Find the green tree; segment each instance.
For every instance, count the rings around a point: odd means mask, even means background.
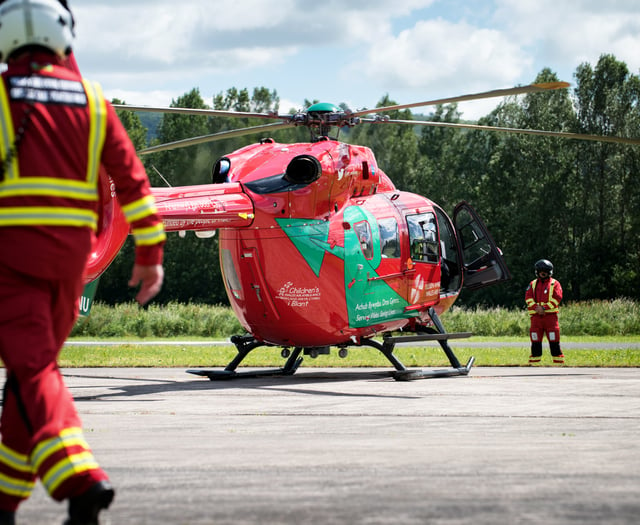
[[[566,181],[573,169],[572,157],[567,154],[574,146],[567,140],[520,134],[500,134],[491,150],[485,175],[479,181],[477,200],[483,216],[496,240],[503,250],[514,279],[495,290],[501,290],[500,302],[521,303],[522,291],[532,274],[531,268],[534,262],[541,258],[553,259],[559,268],[567,269],[566,241],[567,195],[568,188]],[[571,101],[567,90],[556,90],[507,100],[494,112],[495,120],[491,123],[501,127],[557,131],[566,130],[571,124],[573,116]],[[558,81],[557,76],[546,68],[535,79],[536,83]]]
[[[147,136],[148,130],[142,123],[138,114],[134,112],[121,110],[116,110],[117,114],[136,150],[137,151],[147,147]],[[123,105],[127,103],[118,99],[113,99],[112,104]]]
[[[637,295],[640,285],[640,230],[637,225],[640,206],[640,193],[637,182],[640,151],[638,147],[606,143],[589,143],[578,145],[575,178],[572,182],[575,189],[572,213],[572,241],[575,246],[576,257],[574,283],[577,298],[602,298],[614,295]],[[602,55],[594,69],[586,63],[579,66],[576,72],[577,87],[575,91],[576,132],[610,136],[640,136],[639,120],[640,79],[629,72],[627,66],[610,55]]]

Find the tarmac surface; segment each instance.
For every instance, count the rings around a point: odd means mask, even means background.
[[[110,509],[101,514],[101,524],[548,524],[636,524],[640,517],[640,373],[638,369],[571,368],[474,368],[469,376],[398,382],[390,378],[387,369],[333,369],[301,368],[294,376],[212,381],[185,373],[185,369],[64,369],[63,373],[80,413],[87,438],[99,462],[109,474],[118,493]],[[18,513],[18,525],[62,524],[67,505],[51,501],[40,484]]]

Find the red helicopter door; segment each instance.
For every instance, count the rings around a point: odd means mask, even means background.
[[[463,264],[463,287],[470,290],[478,289],[511,279],[510,273],[503,258],[502,253],[493,240],[481,219],[470,205],[463,201],[455,207],[453,218],[462,254]]]
[[[408,290],[408,302],[412,305],[419,305],[421,309],[438,303],[441,277],[440,253],[436,215],[432,210],[405,216],[408,229],[410,252],[410,258],[413,264],[414,276]]]

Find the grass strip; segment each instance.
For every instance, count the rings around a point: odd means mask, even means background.
[[[73,340],[74,344],[63,348],[59,360],[60,367],[215,367],[224,367],[237,355],[233,345],[205,344],[193,345],[173,339],[165,344],[157,340],[148,344],[123,341],[107,341],[103,344],[84,346],[81,341]],[[640,367],[639,337],[618,339],[587,337],[588,348],[563,349],[566,359],[566,367]],[[487,343],[488,347],[465,346],[463,342],[451,346],[463,366],[471,356],[475,357],[475,366],[528,366],[529,350],[526,341],[495,338]],[[346,358],[340,358],[334,348],[330,355],[321,355],[315,360],[306,355],[301,366],[312,367],[386,367],[391,365],[378,350],[368,347],[351,347]],[[420,347],[397,347],[394,354],[408,367],[450,367],[449,362],[438,345]],[[286,360],[281,356],[279,347],[255,348],[241,365],[251,367],[282,367]],[[544,349],[541,366],[554,366],[547,348]]]

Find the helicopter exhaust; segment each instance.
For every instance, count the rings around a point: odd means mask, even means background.
[[[287,167],[284,175],[284,179],[291,183],[298,184],[309,184],[315,181],[320,177],[322,170],[320,163],[316,158],[310,155],[299,155],[291,160]]]

